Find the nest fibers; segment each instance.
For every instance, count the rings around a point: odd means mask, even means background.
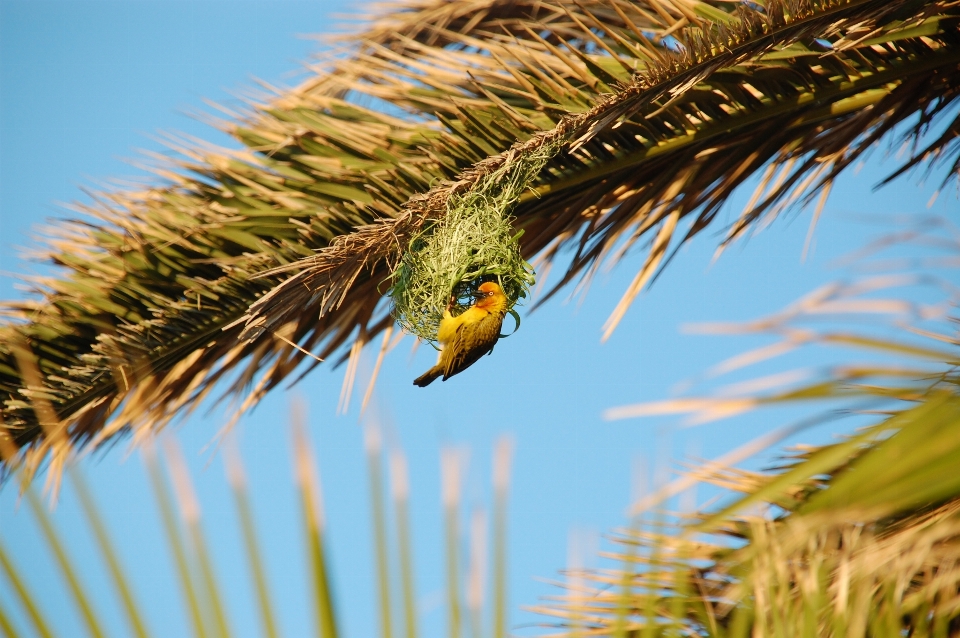
[[[523,231],[515,233],[509,213],[523,192],[558,149],[558,145],[546,144],[530,153],[519,157],[486,176],[471,191],[449,198],[446,216],[427,227],[413,239],[392,277],[394,282],[389,294],[393,297],[395,319],[405,330],[435,344],[439,324],[447,307],[455,315],[465,310],[472,300],[470,296],[482,282],[497,281],[508,298],[508,312],[525,296],[534,280],[533,268],[521,257],[518,240]]]

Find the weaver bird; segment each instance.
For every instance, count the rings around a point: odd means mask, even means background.
[[[494,282],[485,282],[479,286],[475,294],[476,302],[460,315],[453,317],[447,308],[440,323],[437,336],[441,349],[437,364],[415,380],[414,385],[425,387],[442,375],[444,381],[475,363],[482,356],[491,352],[498,339],[507,308],[507,299],[499,285]]]

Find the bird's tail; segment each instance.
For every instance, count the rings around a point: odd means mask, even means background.
[[[414,384],[420,387],[425,387],[441,376],[442,376],[444,371],[439,365],[436,365],[422,375],[414,380]]]

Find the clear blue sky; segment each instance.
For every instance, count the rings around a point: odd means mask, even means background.
[[[509,597],[511,625],[520,633],[538,618],[519,608],[558,591],[540,579],[553,579],[566,563],[570,533],[598,536],[624,524],[636,460],[665,463],[689,455],[712,458],[801,413],[787,410],[724,421],[704,428],[677,430],[675,418],[605,422],[604,408],[676,396],[677,387],[717,362],[764,340],[681,334],[681,324],[718,320],[743,320],[770,313],[839,275],[826,265],[885,230],[856,220],[857,216],[924,213],[933,188],[904,179],[874,195],[870,190],[884,171],[873,161],[837,185],[818,228],[813,256],[800,263],[809,214],[786,217],[709,266],[718,235],[710,232],[688,245],[650,291],[641,296],[610,341],[600,344],[601,327],[641,261],[636,254],[597,278],[583,304],[556,299],[524,319],[521,330],[465,374],[422,390],[410,382],[431,363],[433,352],[423,347],[411,359],[409,338],[388,357],[378,383],[374,410],[407,452],[411,469],[417,588],[425,635],[442,635],[445,621],[439,602],[444,588],[439,500],[439,449],[458,444],[471,450],[465,495],[468,506],[489,504],[490,451],[498,435],[511,434],[516,446],[509,512]],[[254,76],[278,85],[295,83],[300,63],[317,45],[297,35],[330,31],[339,24],[330,16],[358,8],[349,2],[91,1],[3,0],[0,6],[0,293],[5,299],[19,295],[13,273],[46,272],[22,260],[16,247],[33,245],[29,234],[41,221],[69,216],[56,202],[85,201],[81,188],[139,173],[122,159],[136,157],[136,148],[161,149],[150,135],[173,129],[222,142],[220,134],[184,115],[203,108],[203,97],[231,104],[230,93],[253,85]],[[335,415],[344,370],[322,366],[289,392],[275,392],[237,426],[270,577],[286,636],[304,635],[313,620],[306,606],[307,579],[292,472],[287,417],[292,395],[306,399],[324,486],[338,610],[348,637],[370,636],[376,632],[370,513],[358,405],[375,352],[366,357],[349,414]],[[186,619],[140,457],[123,443],[82,462],[128,568],[156,636],[186,635]],[[237,636],[258,636],[259,628],[221,459],[202,450],[225,421],[224,408],[193,415],[177,432],[193,471],[216,561]],[[29,512],[8,484],[0,493],[0,535],[64,636],[79,630],[78,619]],[[94,591],[110,591],[70,486],[66,487],[55,516]],[[125,635],[125,627],[110,596],[101,596],[112,635]],[[957,217],[956,194],[946,193],[931,212]],[[777,361],[728,380],[735,380],[790,367]],[[827,355],[798,354],[789,365],[815,365]],[[726,221],[741,210],[746,193],[727,210]],[[829,431],[815,431],[800,438],[822,441]],[[8,585],[0,578],[0,596],[10,601]]]

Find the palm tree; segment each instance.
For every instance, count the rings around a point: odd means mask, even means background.
[[[350,39],[305,83],[219,123],[246,147],[235,152],[183,142],[180,161],[155,167],[163,183],[147,190],[103,193],[87,211],[98,223],[72,223],[50,239],[48,257],[66,271],[37,285],[38,300],[6,304],[8,322],[0,330],[0,391],[3,397],[0,449],[5,463],[24,463],[29,474],[49,455],[57,468],[75,445],[97,445],[124,432],[152,432],[207,397],[222,378],[237,373],[225,394],[242,396],[246,410],[310,358],[352,360],[370,339],[394,325],[383,286],[415,242],[477,193],[510,216],[525,257],[548,267],[562,249],[576,254],[555,291],[647,240],[648,256],[605,327],[609,336],[637,295],[668,262],[675,248],[710,226],[732,191],[760,172],[760,187],[719,248],[795,206],[824,201],[833,180],[879,141],[895,137],[914,146],[890,179],[917,166],[945,164],[951,180],[960,169],[956,104],[960,90],[960,1],[810,0],[743,2],[676,0],[554,2],[411,1]],[[744,518],[734,506],[695,521],[683,530],[736,537],[742,548],[632,529],[626,536],[624,585],[602,609],[568,606],[572,632],[619,633],[638,626],[630,614],[709,632],[735,635],[751,626],[764,600],[742,594],[763,591],[789,599],[819,572],[799,571],[758,584],[773,550],[809,566],[811,552],[828,565],[830,592],[844,552],[813,551],[797,539],[816,538],[820,548],[844,549],[843,536],[865,521],[889,554],[909,543],[897,533],[936,530],[926,548],[942,548],[955,540],[955,484],[921,473],[926,463],[954,461],[950,440],[956,412],[956,375],[944,374],[934,383],[897,390],[916,405],[893,412],[863,436],[801,457],[772,477],[707,475],[750,493],[739,506],[766,499],[787,514],[774,521]],[[922,575],[937,582],[907,608],[889,605],[873,635],[888,629],[915,631],[957,590],[953,572],[923,554],[878,589],[865,564],[861,592],[911,594]],[[902,442],[911,422],[930,443],[908,465],[904,485],[932,484],[929,490],[869,492],[851,468],[882,464],[892,441]],[[894,495],[840,527],[812,517],[838,511],[838,493],[850,501]],[[671,556],[642,557],[665,575],[636,587],[638,547],[673,547]],[[845,635],[847,617],[828,619],[836,635]],[[581,621],[585,614],[607,614],[586,628]],[[916,146],[928,130],[940,131],[928,145]],[[662,596],[672,582],[684,597]]]

